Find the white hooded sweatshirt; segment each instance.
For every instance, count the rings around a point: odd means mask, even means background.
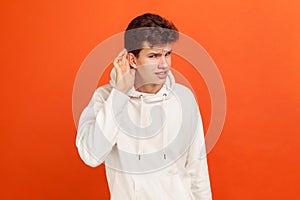
[[[139,92],[132,88],[127,95],[114,88],[115,80],[115,70],[111,70],[111,83],[98,88],[95,92],[90,102],[81,115],[77,134],[76,143],[80,156],[87,165],[95,167],[104,162],[106,167],[106,173],[112,200],[212,200],[205,147],[203,128],[198,106],[192,93],[188,88],[176,83],[170,70],[166,82],[157,94],[152,94]]]

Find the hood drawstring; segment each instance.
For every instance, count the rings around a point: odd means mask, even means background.
[[[167,159],[166,150],[165,150],[167,138],[166,128],[166,124],[164,124],[162,128],[162,135],[163,139],[162,143],[163,155],[164,159]],[[140,95],[139,97],[141,100],[140,119],[139,123],[140,127],[142,127],[143,113],[143,106],[144,102],[143,95]],[[141,160],[141,143],[138,139],[138,159]],[[163,109],[165,105],[165,102],[167,94],[165,92],[163,95],[162,106]]]
[[[165,150],[167,138],[166,128],[166,124],[165,125],[161,128],[163,128],[162,132],[163,136],[163,151],[164,159],[166,159],[166,152]],[[167,95],[165,92],[163,95],[162,108],[164,108],[165,104],[165,100]],[[166,122],[165,120],[165,124]]]
[[[140,116],[140,125],[139,123],[140,127],[142,127],[143,113],[143,103],[144,103],[143,99],[143,95],[140,95],[139,98],[141,99],[141,103]],[[139,139],[138,142],[138,159],[141,160],[141,143]]]

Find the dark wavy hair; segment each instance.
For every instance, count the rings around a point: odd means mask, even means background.
[[[143,48],[143,46],[146,42],[152,47],[156,45],[166,44],[178,41],[179,35],[178,30],[173,23],[158,15],[150,13],[146,13],[135,18],[130,22],[125,32],[125,47],[129,53],[133,53],[138,58],[139,53]]]

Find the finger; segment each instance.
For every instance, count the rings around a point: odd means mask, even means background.
[[[116,57],[113,62],[113,63],[115,67],[119,67],[119,63],[120,59],[117,57]]]
[[[117,58],[121,58],[124,54],[127,54],[127,50],[125,49],[124,49],[118,54]]]
[[[127,52],[125,52],[122,57],[121,60],[123,65],[124,63],[125,65],[127,58]]]
[[[118,60],[116,58],[113,63],[113,64],[115,67],[119,67],[118,64]]]
[[[125,49],[123,49],[117,56],[114,60],[113,64],[115,65],[119,65],[120,64],[119,61],[121,60],[125,53],[126,56],[127,54],[127,50]]]
[[[122,69],[124,72],[128,72],[130,68],[129,65],[127,58],[127,52],[125,52],[125,53],[122,57],[120,61],[120,66],[121,64]]]

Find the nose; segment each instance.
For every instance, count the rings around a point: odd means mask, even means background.
[[[158,67],[161,69],[167,68],[168,67],[168,63],[166,57],[165,56],[161,56]]]

